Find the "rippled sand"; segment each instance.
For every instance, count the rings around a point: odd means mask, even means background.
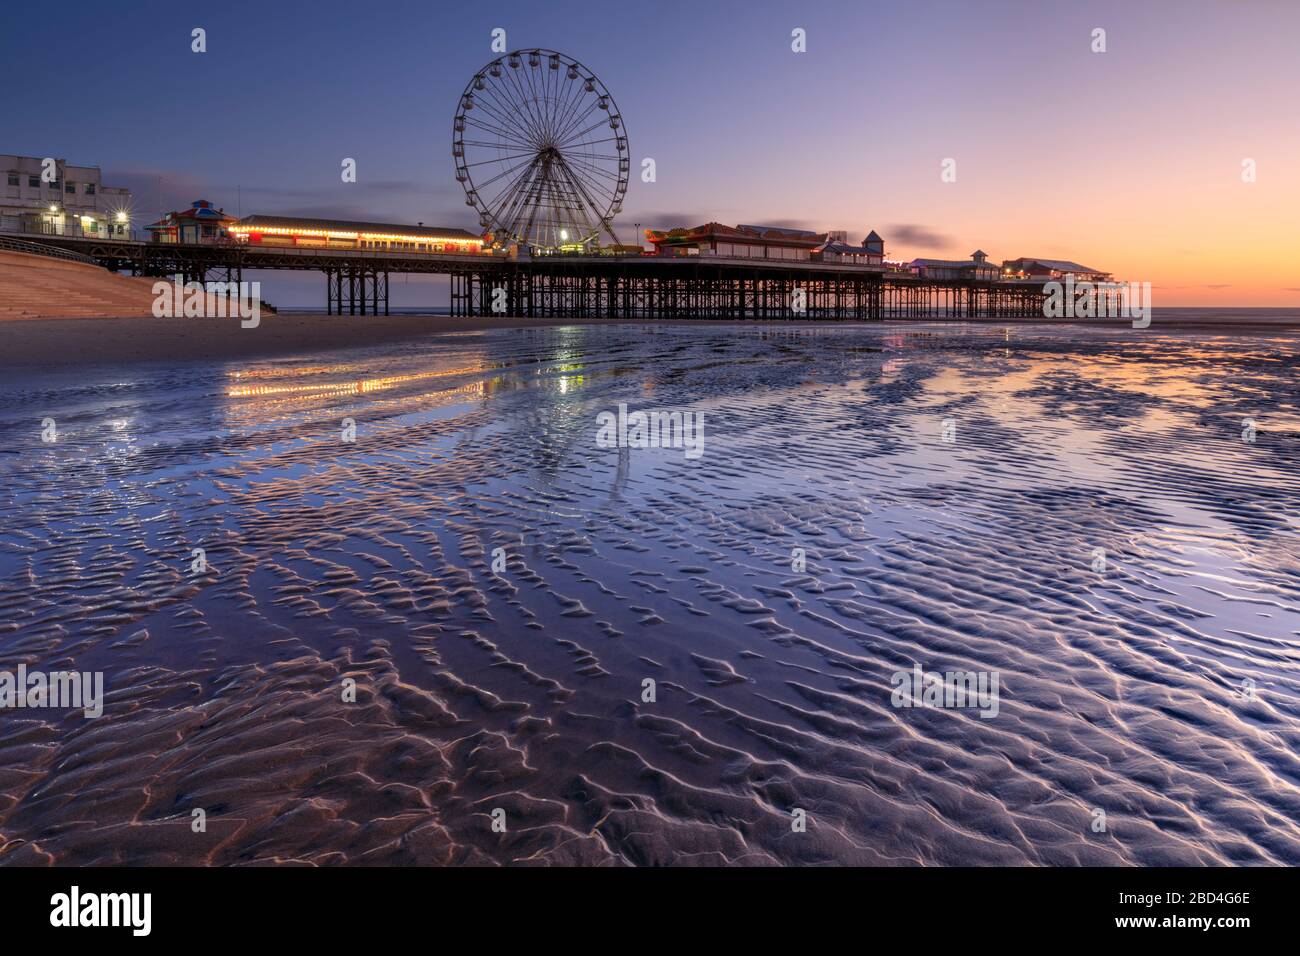
[[[7,374],[0,385],[0,669],[103,671],[107,695],[100,719],[70,710],[0,710],[0,863],[79,863],[1082,864],[1300,864],[1300,378],[1293,335],[1243,337],[1051,328],[649,326],[465,332],[371,351],[274,360]],[[618,406],[703,411],[706,451],[597,448],[596,415]],[[1000,712],[892,707],[891,675],[913,668],[997,672]],[[40,442],[42,418],[57,421],[58,442]],[[192,548],[206,550],[207,571],[191,571]],[[341,441],[342,419],[355,420],[356,442]],[[792,829],[792,810],[806,811],[806,833]]]

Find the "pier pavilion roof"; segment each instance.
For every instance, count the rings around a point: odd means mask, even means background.
[[[1040,266],[1047,270],[1065,273],[1100,275],[1108,275],[1109,273],[1091,268],[1068,260],[1059,260],[1030,257],[1023,257],[1013,260],[1006,260],[1003,264],[1004,268],[1023,269],[1028,266]]]
[[[235,221],[235,217],[224,213],[224,210],[213,207],[211,203],[205,200],[195,200],[189,209],[171,212],[156,222],[148,225],[144,228],[151,230],[159,231],[176,228],[179,223],[184,222],[206,223],[218,226]]]
[[[973,259],[953,260],[949,260],[925,258],[918,258],[910,261],[910,265],[917,266],[958,268],[969,267],[982,264]]]
[[[825,253],[830,252],[835,254],[855,256],[882,255],[882,249],[874,249],[866,245],[852,245],[840,240],[831,239],[817,246],[816,251]]]
[[[249,215],[237,221],[242,230],[271,229],[311,232],[323,232],[410,236],[419,238],[444,239],[479,240],[480,236],[458,228],[416,226],[388,223],[260,215]]]
[[[813,247],[826,241],[827,234],[804,230],[743,224],[733,227],[714,222],[710,222],[690,228],[681,227],[665,231],[646,230],[646,237],[654,244],[666,243],[670,245],[687,244],[709,239],[738,239],[761,244],[774,244]]]

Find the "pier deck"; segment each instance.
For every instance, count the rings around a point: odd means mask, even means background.
[[[482,254],[260,247],[240,244],[176,244],[25,234],[24,239],[82,253],[112,270],[147,276],[181,276],[185,282],[239,282],[245,270],[321,271],[326,277],[328,313],[387,314],[389,274],[438,274],[450,276],[452,315],[466,316],[506,315],[545,318],[729,318],[753,320],[814,319],[874,320],[897,317],[1030,317],[1042,315],[1044,288],[1040,282],[934,280],[875,267],[824,262],[632,255],[544,256],[531,259]]]

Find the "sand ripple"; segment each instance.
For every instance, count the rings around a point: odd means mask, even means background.
[[[0,391],[0,668],[102,670],[107,692],[101,719],[66,710],[0,710],[0,863],[47,863],[1114,864],[1300,864],[1300,384],[1294,339],[1027,328],[1012,331],[894,325],[868,329],[584,327],[461,334],[355,355],[7,378]],[[671,451],[596,448],[596,414],[620,404],[703,411],[707,449],[698,461]],[[912,669],[998,672],[1000,711],[892,707],[891,675]],[[44,416],[58,421],[58,443],[39,441]],[[356,442],[341,441],[343,419],[356,422]]]

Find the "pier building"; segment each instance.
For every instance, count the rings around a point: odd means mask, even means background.
[[[228,228],[231,234],[237,240],[253,246],[353,250],[372,250],[443,254],[448,253],[480,253],[484,251],[484,238],[461,229],[442,227],[426,227],[421,223],[415,226],[385,223],[257,215],[246,216]]]
[[[847,236],[842,232],[831,232],[826,242],[814,249],[812,257],[813,261],[831,262],[882,268],[884,259],[884,241],[873,229],[860,245],[852,245],[847,242]]]
[[[216,208],[209,201],[200,199],[193,202],[189,209],[169,213],[159,220],[145,227],[153,243],[188,244],[213,244],[231,241],[227,228],[236,221],[236,217],[225,214],[223,209]]]
[[[909,271],[923,279],[950,281],[991,281],[999,279],[1000,269],[988,260],[987,254],[977,249],[967,260],[946,260],[927,258],[913,259],[908,265]]]
[[[792,261],[810,261],[816,249],[828,240],[827,234],[787,228],[755,225],[725,226],[715,221],[690,228],[676,228],[664,231],[646,230],[646,238],[654,246],[655,254],[663,256],[714,256],[728,258],[761,259]]]
[[[1007,278],[1019,278],[1049,281],[1062,279],[1067,275],[1073,275],[1076,280],[1098,281],[1102,282],[1111,280],[1111,273],[1091,268],[1071,261],[1022,257],[1003,261],[1003,276]]]

